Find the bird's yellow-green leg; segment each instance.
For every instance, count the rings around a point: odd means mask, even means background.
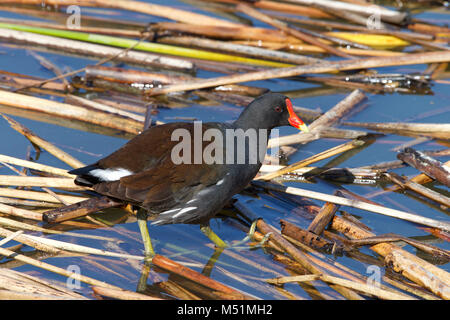
[[[213,232],[209,225],[200,225],[200,228],[203,233],[219,248],[224,248],[228,247],[228,243],[227,245],[218,235]]]
[[[145,250],[145,255],[147,259],[151,259],[155,254],[152,244],[150,236],[148,231],[147,220],[147,215],[143,210],[139,210],[137,213],[137,217],[138,223],[142,238]]]
[[[205,265],[202,271],[202,274],[209,277],[211,273],[213,268],[219,257],[225,248],[215,248],[214,252],[213,254]]]

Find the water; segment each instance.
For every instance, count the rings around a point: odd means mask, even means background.
[[[318,299],[324,294],[337,298],[337,294],[328,287],[317,285],[318,293],[308,293],[304,287],[296,284],[286,284],[283,291],[265,283],[264,279],[289,274],[282,263],[274,261],[271,254],[260,248],[252,250],[245,249],[227,249],[219,258],[209,277],[262,299],[288,299],[287,291],[298,297]],[[435,83],[432,88],[434,95],[390,94],[367,94],[366,106],[362,111],[350,116],[348,120],[358,122],[390,122],[403,121],[423,123],[450,123],[450,112],[448,84]],[[16,114],[14,118],[40,136],[46,139],[86,164],[92,163],[114,151],[127,141],[122,137],[94,133],[40,121]],[[197,225],[180,225],[148,226],[157,252],[183,263],[200,272],[214,252],[210,243],[201,233]],[[45,258],[45,262],[64,268],[73,265],[79,266],[81,274],[136,292],[143,265],[137,261],[97,256]],[[47,235],[46,237],[107,250],[137,255],[142,255],[143,248],[137,223],[122,221],[111,227],[76,231],[81,234],[98,235],[115,238],[113,242],[85,239],[62,235]],[[295,105],[326,111],[351,92],[339,88],[318,96],[312,93],[323,85],[291,80],[278,79],[247,83],[251,85],[287,93]],[[340,209],[355,216],[377,234],[392,233],[424,240],[441,248],[450,249],[449,244],[411,223],[352,208],[345,207]],[[257,197],[246,194],[236,196],[267,222],[278,228],[280,218],[306,228],[309,222],[294,212],[295,203],[278,199],[268,194],[261,194]],[[388,134],[353,156],[339,163],[338,167],[358,167],[396,159],[395,147],[414,138]],[[203,121],[230,121],[236,119],[242,109],[226,104],[222,107],[192,104],[189,108],[161,109],[156,119],[168,122],[177,117],[193,117]],[[43,68],[24,48],[0,44],[0,70],[47,78],[54,77],[53,73]],[[400,193],[385,193],[370,199],[386,207],[411,212],[441,221],[449,221],[448,211],[433,207],[413,197]],[[25,138],[14,130],[2,119],[0,123],[0,153],[24,159],[29,151],[35,156],[33,149]],[[368,275],[367,268],[374,263],[382,264],[382,260],[365,246],[359,250],[367,259],[362,261],[343,255],[328,255],[329,259],[336,261],[364,275]],[[212,229],[225,240],[231,242],[240,240],[246,235],[235,226],[232,219],[215,218],[211,222]],[[292,163],[344,142],[333,139],[322,139],[302,146],[288,161]],[[94,62],[89,59],[46,52],[38,52],[61,68],[74,70]],[[146,15],[114,10],[83,9],[82,14],[145,22],[149,21]],[[16,264],[13,269],[65,284],[66,278],[29,265]],[[286,185],[332,194],[336,187],[332,183],[317,179],[315,183],[286,182]],[[156,283],[168,280],[168,274],[152,269],[146,283],[149,291],[158,291]],[[381,68],[379,73],[403,73],[424,72],[425,65]],[[379,191],[379,187],[368,185],[343,185],[346,189],[363,196]],[[42,152],[38,162],[70,170],[67,165],[46,152]],[[430,150],[443,149],[449,145],[445,142],[428,141],[414,147],[420,150]],[[124,213],[118,210],[95,216],[102,220],[118,222]],[[151,1],[199,12],[203,12],[183,1]],[[415,15],[419,18],[449,22],[447,15],[430,12]],[[27,19],[31,17],[0,10],[0,17]],[[417,175],[417,171],[409,166],[394,171],[409,176]],[[88,297],[93,297],[88,285],[83,284],[76,290]],[[220,74],[199,70],[197,77],[211,77]],[[296,129],[284,127],[280,129],[280,135],[294,134]],[[13,174],[6,167],[0,167],[0,174]],[[436,185],[435,187],[448,195],[448,188]],[[450,272],[449,263],[438,266]],[[405,250],[416,253],[416,249],[404,245]],[[24,247],[23,251],[33,254],[32,248]],[[327,160],[314,164],[319,166],[327,164]],[[152,17],[151,22],[166,20]],[[441,157],[440,162],[448,161],[449,157]],[[13,265],[3,260],[3,266]],[[319,201],[314,201],[320,207],[323,203]],[[62,98],[51,97],[59,102]],[[8,245],[17,244],[13,240]]]

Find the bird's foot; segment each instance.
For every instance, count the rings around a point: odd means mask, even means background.
[[[249,231],[246,236],[242,240],[237,242],[238,243],[234,243],[231,247],[235,248],[241,246],[241,245],[250,241],[255,241],[254,235],[256,231],[257,221],[259,220],[255,220],[250,227]],[[266,242],[270,236],[271,233],[268,233],[263,237],[264,238],[251,248],[258,248],[263,246]]]
[[[234,248],[234,249],[243,247],[242,245],[250,241],[254,241],[254,235],[256,230],[257,220],[255,220],[252,224],[245,238],[237,242],[230,244],[228,242],[224,241],[216,234],[212,230],[208,225],[203,225],[200,227],[202,232],[215,244],[217,248],[227,248],[229,249]],[[257,243],[253,248],[262,247],[266,242],[270,236],[271,233],[267,233],[262,240]]]

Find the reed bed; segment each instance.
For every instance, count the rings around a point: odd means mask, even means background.
[[[422,122],[419,117],[394,122],[371,118],[371,122],[352,121],[352,117],[365,115],[366,107],[374,108],[374,96],[391,94],[430,95],[437,86],[448,86],[449,28],[417,19],[409,13],[361,1],[246,1],[230,0],[196,1],[182,9],[143,1],[73,0],[45,0],[49,11],[41,10],[42,0],[3,0],[0,9],[30,17],[23,20],[0,17],[0,41],[7,50],[30,50],[27,59],[33,60],[55,76],[42,78],[12,70],[0,70],[0,111],[5,131],[23,136],[27,142],[14,148],[29,150],[23,158],[0,152],[0,178],[0,299],[53,299],[192,300],[215,299],[239,300],[270,299],[429,300],[450,299],[449,250],[450,221],[442,216],[449,208],[450,164],[441,159],[449,156],[450,124]],[[282,164],[265,163],[243,196],[221,212],[223,226],[247,238],[226,249],[206,247],[191,251],[165,240],[157,241],[158,253],[150,261],[143,256],[139,235],[122,226],[137,219],[135,207],[111,198],[97,196],[90,188],[77,186],[68,170],[84,166],[73,151],[53,143],[54,137],[26,127],[23,118],[103,135],[131,138],[151,126],[168,122],[161,114],[184,107],[186,118],[195,120],[198,113],[188,111],[193,105],[235,113],[269,89],[270,81],[288,81],[292,84],[313,84],[317,87],[284,92],[295,101],[294,111],[309,124],[309,132],[287,135],[268,140],[269,149],[278,148]],[[81,293],[13,269],[22,265],[32,265],[38,275],[42,269],[88,285]],[[362,152],[373,152],[372,145],[399,152],[391,160],[372,164],[348,168],[342,163]],[[132,15],[128,20],[92,15],[82,18],[82,25],[75,29],[67,27],[65,9],[69,4],[108,14]],[[299,106],[300,98],[344,93],[344,98],[325,112]],[[413,211],[391,199],[390,206],[370,200],[375,197],[394,195],[409,202],[418,202],[441,214],[436,217]],[[424,232],[428,238],[402,236],[376,222],[373,229],[364,223],[367,216],[387,225],[393,221],[407,225],[409,234]],[[375,267],[384,272],[375,285],[367,275],[336,260],[337,255],[353,259],[354,265]],[[52,57],[56,55],[94,60],[80,69],[63,67],[45,55]],[[100,278],[80,274],[43,261],[49,257],[65,259],[68,265],[79,264]],[[136,293],[114,284],[116,279],[136,284]],[[176,235],[186,241],[201,241],[181,228]],[[371,188],[372,193],[363,194],[346,190],[352,187]],[[122,242],[139,243],[139,250],[128,252]],[[379,14],[376,29],[367,25],[374,11]],[[422,150],[422,144],[445,146],[445,150]],[[146,16],[148,24],[133,20],[133,13]],[[399,169],[414,170],[415,176],[400,176]],[[315,150],[307,156],[296,157],[304,147]],[[428,68],[419,72],[410,72],[410,65]],[[312,191],[315,186],[326,186],[330,192]],[[384,67],[395,68],[397,73],[385,73]],[[407,141],[392,141],[399,137],[413,137]],[[200,13],[191,7],[202,4]],[[213,10],[221,19],[207,14]],[[430,245],[429,237],[440,245]],[[268,163],[275,157],[265,156]],[[283,216],[273,219],[274,212]]]

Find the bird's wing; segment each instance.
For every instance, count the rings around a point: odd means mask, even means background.
[[[147,130],[107,157],[94,164],[81,169],[70,171],[78,176],[78,182],[89,181],[96,192],[126,201],[139,204],[152,211],[159,212],[191,198],[195,193],[218,182],[225,173],[225,165],[217,164],[206,164],[202,160],[202,164],[175,164],[172,160],[172,150],[180,141],[172,141],[171,136],[174,129],[185,129],[191,134],[191,161],[194,161],[193,152],[194,128],[192,123],[171,124],[157,126]],[[209,128],[221,128],[214,124],[202,124],[202,133]],[[202,148],[211,143],[200,140],[202,144]],[[129,161],[131,156],[133,161]]]

